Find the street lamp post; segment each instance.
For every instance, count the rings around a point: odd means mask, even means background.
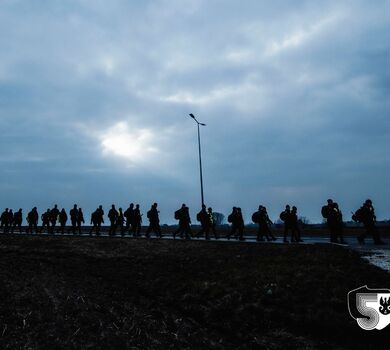
[[[202,164],[201,151],[200,132],[200,126],[206,126],[206,124],[202,123],[199,122],[192,113],[190,115],[191,119],[192,117],[197,124],[198,140],[199,162],[200,176],[201,194],[201,199],[202,207],[204,204],[204,200],[203,183]]]

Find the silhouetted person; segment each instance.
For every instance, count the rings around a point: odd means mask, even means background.
[[[181,208],[175,212],[175,219],[179,221],[179,225],[178,229],[174,232],[173,237],[175,239],[177,234],[179,234],[182,239],[184,234],[186,238],[186,239],[190,239],[192,234],[191,227],[191,221],[189,212],[189,208],[184,204],[183,203]]]
[[[284,211],[280,213],[280,220],[283,221],[284,225],[283,241],[286,243],[289,241],[287,239],[288,231],[291,230],[291,210],[289,205],[286,205],[286,206]]]
[[[196,237],[203,235],[205,235],[205,239],[209,240],[209,221],[206,205],[203,204],[202,207],[201,211],[197,213],[196,218],[199,223],[200,221],[201,229],[196,235]]]
[[[206,233],[207,236],[209,236],[209,231],[211,230],[213,234],[215,239],[219,239],[216,228],[216,223],[214,218],[213,211],[211,207],[209,207],[207,211],[208,219],[208,223]]]
[[[13,218],[11,233],[14,233],[15,226],[19,228],[19,233],[22,233],[22,226],[23,218],[22,209],[19,209],[18,211],[14,213]]]
[[[48,210],[41,215],[42,225],[40,231],[41,234],[46,227],[49,234],[50,230],[50,209],[46,209]]]
[[[257,212],[253,213],[252,218],[253,222],[258,224],[257,241],[264,241],[264,236],[268,241],[272,240],[276,240],[276,239],[271,230],[269,226],[273,224],[269,217],[266,209],[264,206],[260,205]]]
[[[3,228],[3,232],[6,233],[7,233],[9,225],[9,210],[7,207],[3,213],[2,213],[0,218],[1,224],[1,228]]]
[[[335,210],[337,214],[336,216],[337,228],[337,234],[336,238],[338,239],[341,244],[347,244],[347,242],[345,241],[343,236],[344,228],[343,216],[341,211],[339,208],[338,203],[334,203]]]
[[[375,224],[376,220],[376,215],[372,203],[371,199],[367,199],[361,208],[356,211],[356,213],[352,216],[352,220],[363,223],[365,230],[366,231],[357,238],[359,243],[364,244],[365,242],[366,235],[372,235],[375,244],[385,244],[381,239],[379,233]]]
[[[93,224],[93,226],[90,233],[91,234],[94,229],[96,233],[96,235],[100,235],[100,231],[102,223],[104,223],[104,211],[102,207],[102,205],[101,204],[91,216],[91,224]]]
[[[292,234],[292,242],[293,240],[293,236],[296,242],[303,242],[303,240],[301,238],[301,234],[299,226],[299,222],[297,212],[297,207],[295,206],[293,206],[291,212],[291,216]]]
[[[49,218],[51,226],[50,229],[50,233],[53,234],[54,234],[55,228],[57,221],[59,213],[59,208],[58,210],[57,203],[50,211],[50,216]]]
[[[234,219],[237,214],[237,207],[233,206],[231,214],[229,214],[227,219],[228,223],[232,224],[230,232],[226,236],[229,241],[230,239],[232,234],[233,228],[233,221],[235,221]]]
[[[142,216],[141,212],[140,211],[140,206],[141,205],[137,204],[133,212],[132,231],[133,237],[137,237],[141,235]]]
[[[206,206],[202,204],[202,208],[201,210],[197,215],[197,219],[201,224],[201,231],[196,235],[199,236],[205,233],[205,239],[208,240],[210,239],[210,232],[211,230],[216,240],[218,237],[216,230],[216,225],[213,214],[212,208],[210,206],[206,211]]]
[[[35,230],[35,233],[38,233],[38,223],[39,215],[37,209],[37,207],[35,207],[28,213],[27,218],[28,228],[26,231],[26,233],[30,233],[32,234]]]
[[[228,223],[229,221],[232,225],[231,226],[231,230],[227,237],[228,240],[230,240],[231,236],[234,235],[234,237],[239,239],[240,240],[244,240],[243,232],[244,230],[244,222],[241,210],[241,208],[237,207],[233,207],[232,212],[228,217]]]
[[[327,205],[322,207],[321,212],[322,216],[326,219],[327,223],[330,233],[330,242],[335,243],[339,243],[338,238],[340,238],[340,243],[346,244],[343,238],[342,230],[343,232],[343,227],[342,214],[339,208],[337,203],[334,203],[332,199],[327,199]]]
[[[76,234],[76,230],[78,221],[78,209],[77,204],[74,204],[74,207],[70,210],[69,215],[70,213],[71,226],[71,230],[74,235]]]
[[[77,227],[79,235],[81,235],[81,228],[82,224],[86,223],[85,222],[83,213],[82,208],[80,208],[78,209],[77,220]]]
[[[118,210],[118,224],[120,231],[120,232],[122,236],[124,235],[125,225],[125,220],[123,210],[124,209],[120,208]]]
[[[60,230],[61,234],[64,234],[66,225],[68,218],[67,214],[64,208],[60,211],[59,216]]]
[[[91,215],[91,219],[90,223],[92,226],[90,231],[89,233],[91,236],[94,230],[97,236],[101,233],[100,232],[101,222],[99,226],[99,224],[97,211],[93,211]]]
[[[124,213],[124,216],[126,220],[126,225],[125,232],[129,232],[129,235],[132,230],[133,230],[134,222],[134,205],[135,204],[131,203]]]
[[[158,204],[154,203],[151,207],[151,208],[147,213],[147,217],[149,221],[149,225],[146,232],[146,237],[148,238],[150,237],[150,233],[153,232],[155,233],[157,237],[161,238],[162,236],[159,217],[159,212],[157,209]]]
[[[286,243],[288,242],[287,238],[289,230],[290,232],[291,230],[291,242],[299,242],[301,241],[300,236],[300,231],[298,225],[297,209],[294,205],[292,212],[289,205],[286,205],[286,207],[284,211],[280,214],[280,218],[284,223],[284,242]]]
[[[109,236],[113,236],[116,234],[116,230],[118,218],[118,213],[115,207],[115,205],[112,205],[112,206],[108,213],[108,217],[110,221],[110,223]]]
[[[8,217],[7,224],[8,224],[6,228],[6,233],[9,233],[12,228],[14,218],[14,214],[12,209],[9,209],[8,213]]]

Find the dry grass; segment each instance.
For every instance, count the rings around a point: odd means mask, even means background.
[[[2,236],[0,240],[0,349],[7,349],[209,349],[286,349],[385,348],[389,332],[363,332],[348,314],[346,296],[348,291],[364,284],[374,287],[389,287],[390,275],[362,261],[357,254],[339,247],[324,245],[307,246],[261,245],[215,242],[201,242],[126,240],[102,238]]]

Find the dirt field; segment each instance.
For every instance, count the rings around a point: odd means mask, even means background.
[[[360,329],[348,313],[346,299],[347,291],[366,284],[370,287],[390,287],[390,274],[362,261],[356,253],[339,247],[327,245],[261,245],[220,242],[195,242],[72,237],[54,237],[0,236],[0,349],[9,349],[238,349],[383,349],[388,348],[390,330],[367,332]]]

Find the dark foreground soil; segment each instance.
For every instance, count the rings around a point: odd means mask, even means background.
[[[390,287],[390,274],[362,261],[357,254],[344,248],[326,245],[251,245],[243,243],[126,240],[102,238],[1,236],[0,244],[0,349],[263,349],[388,349],[390,329],[368,332],[361,330],[349,315],[346,302],[347,291],[366,284],[370,287]]]

